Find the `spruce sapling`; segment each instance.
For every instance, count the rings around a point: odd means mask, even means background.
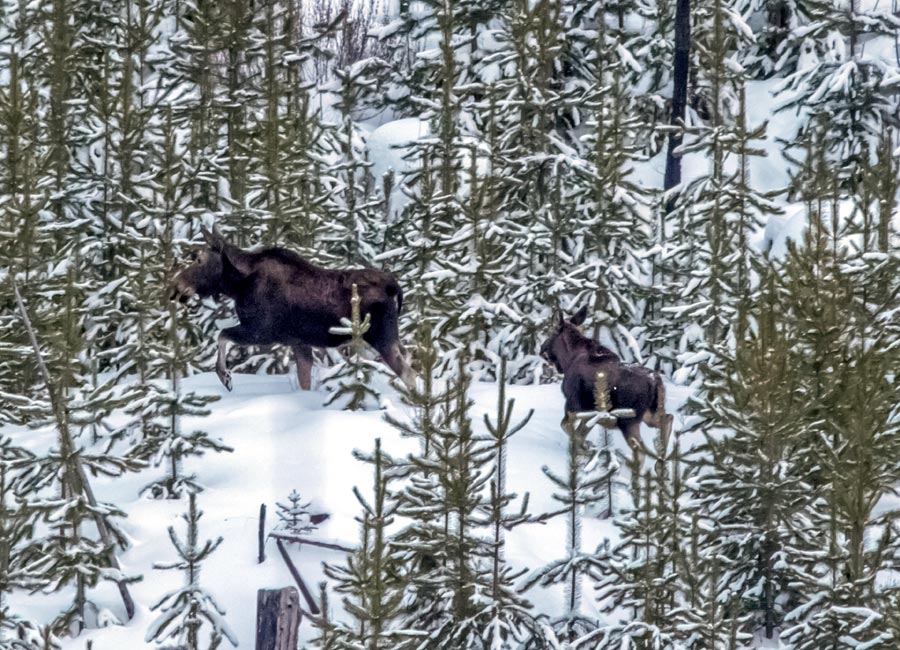
[[[362,357],[366,344],[363,337],[370,328],[371,315],[367,313],[363,319],[360,313],[360,302],[357,285],[352,284],[351,317],[350,321],[343,319],[342,327],[330,329],[332,334],[345,334],[351,336],[350,349],[348,358],[330,370],[324,381],[326,388],[331,392],[324,405],[328,406],[335,404],[346,410],[371,410],[379,408],[380,394],[372,387],[375,365]]]
[[[223,617],[225,612],[199,583],[201,565],[222,543],[223,537],[201,543],[199,539],[199,521],[203,513],[196,506],[196,494],[192,492],[189,496],[188,512],[181,515],[186,523],[185,538],[179,538],[173,526],[168,528],[168,533],[179,559],[173,562],[153,564],[155,569],[164,570],[174,569],[184,571],[185,583],[182,587],[163,596],[151,609],[160,611],[159,615],[150,625],[145,636],[145,643],[156,642],[166,649],[173,648],[188,650],[216,650],[224,638],[237,648],[237,638]],[[210,628],[208,644],[201,644],[200,632],[204,625]]]

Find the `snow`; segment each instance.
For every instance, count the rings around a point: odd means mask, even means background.
[[[310,537],[354,547],[357,541],[359,505],[351,490],[356,485],[365,497],[370,494],[371,467],[353,457],[352,450],[371,451],[380,436],[385,452],[399,457],[416,451],[415,442],[404,438],[382,419],[385,412],[402,417],[405,408],[395,392],[385,397],[386,411],[347,412],[322,407],[324,391],[297,392],[289,375],[234,375],[234,393],[226,392],[212,372],[186,379],[184,390],[219,395],[206,419],[185,419],[184,430],[202,428],[235,450],[185,461],[184,473],[196,472],[205,489],[198,497],[198,507],[205,513],[200,522],[200,540],[224,538],[223,543],[203,565],[199,582],[221,607],[242,649],[254,646],[256,590],[294,584],[271,539],[267,545],[267,560],[257,564],[258,511],[261,503],[268,504],[267,531],[276,528],[275,507],[295,488],[313,509],[331,514]],[[144,577],[131,587],[137,606],[136,617],[122,626],[86,630],[79,636],[64,640],[64,650],[82,650],[90,640],[96,650],[117,650],[156,647],[143,641],[149,625],[159,617],[149,607],[182,586],[181,572],[153,570],[153,564],[176,558],[165,530],[171,525],[182,535],[188,500],[156,500],[138,495],[142,487],[158,477],[164,469],[151,467],[138,474],[114,480],[102,477],[91,479],[99,500],[113,501],[129,515],[122,525],[132,544],[120,557],[124,573]],[[562,474],[566,465],[566,439],[559,426],[564,404],[558,384],[507,387],[519,418],[532,408],[535,412],[528,425],[511,440],[508,452],[508,485],[511,492],[530,493],[530,511],[536,514],[557,509],[549,481],[542,477],[542,465]],[[549,560],[547,549],[561,549],[565,540],[565,522],[558,518],[545,523],[520,526],[507,534],[507,555],[514,567],[534,569]],[[290,551],[300,573],[311,590],[324,579],[321,562],[342,562],[342,552],[308,546]],[[64,605],[68,595],[16,595],[12,598],[14,610],[43,621],[48,619]],[[473,421],[477,429],[484,427],[482,415],[496,412],[497,384],[480,382],[471,387]],[[605,538],[618,539],[611,520],[587,519],[582,528],[583,549],[592,550]],[[55,443],[52,430],[5,429],[17,443],[37,453]],[[115,585],[107,583],[90,594],[97,605],[121,621],[127,619]],[[535,588],[527,594],[539,611],[559,611],[563,590]],[[666,390],[670,410],[686,400],[689,389],[672,385]],[[590,585],[584,585],[583,613],[597,615]],[[308,640],[316,634],[307,618],[301,625],[301,640]],[[620,453],[630,453],[620,434],[610,435]],[[644,428],[645,443],[652,444],[652,430]]]
[[[379,184],[385,173],[392,171],[397,175],[391,197],[391,203],[398,210],[406,200],[399,183],[403,174],[413,171],[416,167],[415,161],[406,157],[411,153],[410,144],[429,134],[429,122],[416,118],[405,118],[392,121],[376,128],[369,134],[366,145],[369,159],[372,163],[371,173]]]

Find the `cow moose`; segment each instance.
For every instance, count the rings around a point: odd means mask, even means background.
[[[227,389],[232,391],[232,378],[226,364],[227,344],[248,345],[283,344],[291,347],[297,364],[299,386],[304,390],[311,389],[312,347],[337,347],[350,340],[350,335],[332,332],[332,328],[341,328],[342,320],[351,318],[352,285],[356,284],[360,301],[360,314],[370,314],[370,327],[363,337],[407,386],[414,386],[415,374],[405,360],[399,337],[398,322],[404,296],[397,279],[390,273],[372,268],[328,269],[317,266],[292,251],[278,247],[244,250],[228,242],[215,228],[211,232],[203,227],[202,232],[206,245],[194,250],[192,264],[177,274],[173,282],[171,298],[183,303],[193,296],[218,298],[223,295],[233,299],[239,325],[223,329],[218,336],[217,376]]]
[[[641,366],[624,364],[616,353],[590,338],[583,335],[580,328],[587,316],[587,308],[584,307],[568,320],[560,313],[558,323],[541,348],[541,356],[563,374],[562,389],[565,400],[565,416],[575,413],[595,410],[595,388],[597,373],[602,372],[606,376],[612,410],[628,409],[634,412],[634,417],[617,417],[617,426],[631,445],[638,445],[641,421],[652,427],[660,428],[666,424],[671,416],[665,414],[665,390],[662,378],[656,373]]]

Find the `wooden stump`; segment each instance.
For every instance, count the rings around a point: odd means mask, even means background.
[[[298,592],[293,586],[281,589],[259,589],[258,594],[256,636],[256,650],[296,650],[298,642],[298,632],[301,616]]]

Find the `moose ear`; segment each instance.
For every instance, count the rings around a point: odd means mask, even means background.
[[[212,231],[201,225],[201,233],[208,246],[213,250],[217,252],[221,252],[225,242],[224,238],[214,225]]]
[[[584,306],[580,309],[569,319],[570,323],[576,326],[581,326],[585,322],[588,312],[587,306]]]

